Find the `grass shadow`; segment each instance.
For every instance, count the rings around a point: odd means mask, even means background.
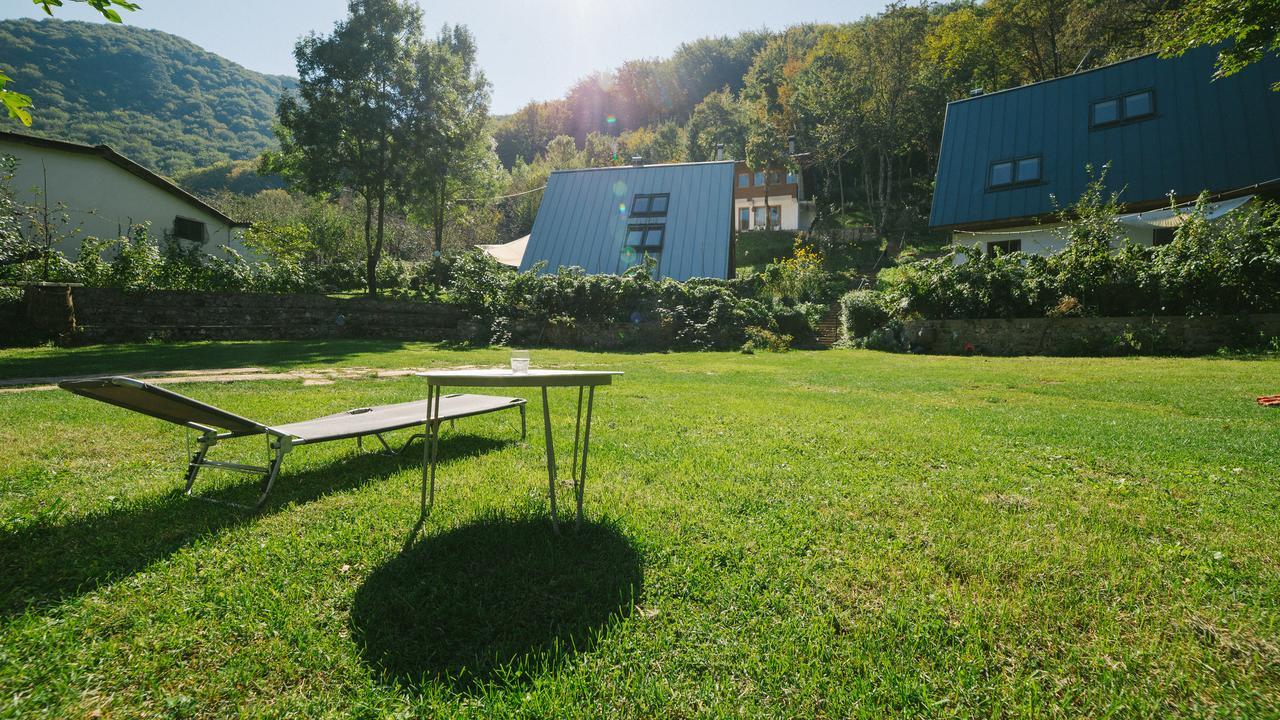
[[[0,535],[0,618],[42,609],[129,576],[203,538],[277,512],[291,504],[311,502],[331,494],[347,491],[388,477],[408,467],[419,467],[422,460],[421,446],[416,443],[400,455],[388,456],[369,453],[350,455],[322,467],[295,474],[289,472],[288,460],[264,507],[258,512],[188,498],[178,490],[146,499],[120,510],[106,510],[61,523],[39,523]],[[450,435],[441,440],[449,451],[441,460],[445,464],[486,453],[517,442],[464,434]],[[256,477],[201,493],[215,500],[253,504],[259,491]],[[174,476],[171,481],[180,488],[180,478]],[[412,522],[406,511],[406,529]],[[201,492],[200,481],[194,491]]]
[[[457,692],[469,693],[491,684],[525,684],[576,654],[589,650],[613,621],[629,616],[642,590],[642,562],[637,548],[610,522],[585,522],[577,532],[570,523],[556,536],[546,515],[513,516],[489,515],[423,539],[372,572],[356,593],[351,613],[351,628],[366,661],[388,680],[414,689],[426,683],[443,682]]]

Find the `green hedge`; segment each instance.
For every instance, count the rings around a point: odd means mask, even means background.
[[[1091,189],[1059,231],[1067,246],[1062,251],[1047,257],[1017,253],[992,256],[961,247],[942,258],[907,263],[881,275],[880,302],[897,318],[1016,318],[1054,316],[1233,315],[1280,312],[1280,208],[1271,203],[1255,202],[1220,219],[1208,221],[1209,203],[1205,197],[1186,212],[1171,244],[1154,247],[1137,246],[1129,242],[1118,221],[1115,200],[1103,200],[1098,189]]]

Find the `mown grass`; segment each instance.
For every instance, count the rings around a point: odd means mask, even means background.
[[[510,412],[463,421],[446,439],[437,506],[420,539],[403,549],[417,512],[419,457],[357,456],[352,442],[301,448],[289,457],[273,500],[257,515],[176,496],[182,437],[158,422],[52,390],[0,395],[0,717],[42,717],[348,716],[595,717],[715,716],[830,717],[1263,717],[1280,715],[1279,411],[1257,408],[1252,398],[1280,391],[1275,360],[940,358],[843,351],[746,356],[735,354],[612,355],[535,350],[535,364],[622,369],[628,375],[599,394],[584,529],[557,537],[549,530],[536,400],[527,444]],[[458,351],[401,343],[232,343],[17,351],[0,353],[0,375],[238,366],[293,367],[323,362],[388,367],[499,363],[503,350]],[[317,387],[282,381],[178,385],[177,389],[270,423],[425,395],[420,379],[389,377]],[[252,498],[249,479],[211,475],[207,490],[224,498]],[[551,402],[563,454],[572,432],[571,397],[561,392]],[[262,449],[246,440],[239,448],[251,459]]]

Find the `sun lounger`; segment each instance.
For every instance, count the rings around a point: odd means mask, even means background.
[[[116,376],[63,382],[58,387],[80,395],[183,426],[202,433],[188,464],[185,493],[189,495],[200,468],[210,467],[262,476],[260,497],[254,507],[260,507],[270,491],[284,457],[293,447],[352,438],[376,437],[388,452],[393,452],[383,437],[384,433],[414,427],[427,428],[429,408],[428,400],[354,409],[310,420],[280,425],[268,426],[185,396],[132,378]],[[455,394],[442,397],[433,424],[516,407],[520,410],[522,439],[526,430],[526,400],[519,398],[466,394]],[[264,467],[209,460],[207,454],[219,441],[255,435],[265,437],[271,461]],[[424,435],[420,433],[407,439],[401,451],[413,440]]]

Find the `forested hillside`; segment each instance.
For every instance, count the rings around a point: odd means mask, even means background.
[[[22,20],[0,20],[0,70],[15,78],[10,88],[32,96],[34,123],[27,131],[13,125],[7,129],[95,144],[105,142],[140,163],[171,175],[227,161],[251,159],[276,144],[271,128],[279,95],[295,83],[291,78],[256,73],[171,34],[123,25],[52,20]]]
[[[553,166],[611,164],[638,154],[653,162],[708,161],[722,145],[730,157],[761,166],[805,166],[823,222],[871,224],[879,235],[908,241],[923,234],[946,104],[979,88],[988,92],[1055,77],[1154,50],[1160,14],[1180,4],[1179,0],[989,0],[922,4],[892,3],[878,15],[842,25],[795,25],[778,34],[752,32],[733,37],[703,39],[681,46],[670,58],[629,61],[611,73],[584,77],[561,99],[534,103],[498,121],[495,134],[498,156],[511,171],[513,192],[537,186]],[[531,222],[531,203],[520,201],[505,209],[505,235],[513,236]],[[789,140],[802,157],[788,157]]]

